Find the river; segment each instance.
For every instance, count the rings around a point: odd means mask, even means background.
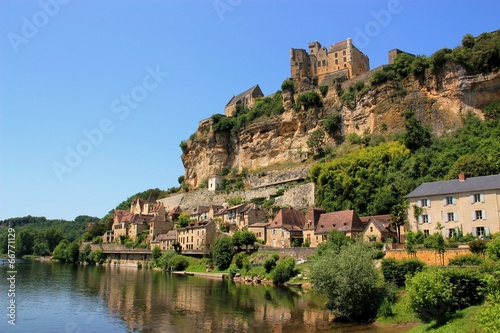
[[[386,332],[390,333],[405,332],[408,328],[381,328],[374,325],[352,325],[333,323],[331,314],[324,310],[325,299],[311,292],[293,288],[236,284],[228,281],[172,274],[159,271],[126,267],[92,267],[33,261],[15,263],[15,273],[6,265],[0,265],[0,308],[3,312],[0,317],[0,332],[48,332],[82,333],[93,332],[142,332],[146,333],[163,332],[253,332],[257,333],[276,332],[290,333],[319,332]]]

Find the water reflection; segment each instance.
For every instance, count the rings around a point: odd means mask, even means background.
[[[18,266],[18,322],[14,329],[0,321],[0,332],[141,332],[145,333],[162,332],[259,332],[290,332],[405,332],[409,329],[398,329],[378,328],[372,325],[365,326],[335,324],[329,311],[324,310],[325,299],[310,292],[282,287],[242,285],[226,281],[163,273],[164,272],[123,267],[96,267],[30,262]],[[6,270],[0,269],[0,279],[6,279]],[[0,293],[6,294],[5,285],[0,284]]]

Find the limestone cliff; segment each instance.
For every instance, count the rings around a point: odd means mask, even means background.
[[[437,136],[461,127],[461,116],[471,111],[482,117],[481,108],[500,99],[500,73],[470,75],[458,64],[449,63],[435,75],[428,70],[422,77],[416,78],[412,77],[396,82],[391,82],[367,89],[358,95],[350,106],[343,104],[339,98],[339,89],[344,90],[361,79],[369,86],[369,73],[337,85],[330,85],[327,94],[323,98],[323,106],[295,111],[292,106],[293,100],[301,92],[314,89],[319,93],[318,88],[306,80],[295,82],[295,97],[284,91],[283,96],[285,112],[280,115],[259,118],[235,133],[229,132],[213,132],[211,119],[201,121],[198,130],[186,143],[183,152],[182,159],[185,169],[185,180],[190,186],[197,187],[202,180],[219,173],[223,167],[241,169],[256,170],[287,162],[300,165],[307,160],[310,155],[307,141],[312,132],[321,127],[325,117],[334,112],[340,112],[342,116],[342,130],[333,137],[327,136],[327,144],[338,145],[351,133],[364,134],[377,134],[386,137],[390,134],[403,130],[404,119],[401,112],[409,108],[423,124],[430,127]]]

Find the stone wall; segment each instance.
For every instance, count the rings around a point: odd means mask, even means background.
[[[423,250],[417,250],[416,258],[425,263],[426,265],[437,266],[441,265],[440,255],[433,250],[421,249]],[[447,249],[444,253],[444,263],[446,267],[449,263],[449,260],[458,256],[468,254],[472,254],[468,248],[458,248],[456,249]],[[408,259],[410,255],[404,250],[387,250],[386,253],[385,258],[393,258],[397,260]]]
[[[259,247],[259,252],[274,252],[280,254],[278,255],[286,256],[290,256],[295,258],[296,259],[307,259],[308,256],[316,254],[316,248],[299,247],[293,248],[278,248],[262,246],[263,247]]]
[[[222,205],[228,202],[229,199],[234,197],[241,196],[244,201],[250,202],[251,199],[256,198],[267,198],[272,195],[274,195],[286,184],[279,184],[275,185],[239,191],[235,191],[230,193],[208,191],[208,189],[199,189],[185,193],[180,203],[181,210],[188,210],[201,205]],[[282,196],[277,201],[278,204],[287,205],[297,209],[304,209],[314,205],[315,197],[314,193],[315,188],[313,183],[306,183],[308,184],[294,185],[287,189]]]

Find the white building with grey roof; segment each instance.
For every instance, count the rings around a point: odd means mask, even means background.
[[[423,183],[405,197],[409,200],[408,216],[410,228],[414,232],[421,230],[426,236],[438,232],[438,222],[443,227],[441,231],[444,237],[449,238],[460,231],[465,235],[470,233],[474,236],[482,238],[500,231],[500,175],[494,175],[468,178],[461,173],[459,179],[443,181]]]

